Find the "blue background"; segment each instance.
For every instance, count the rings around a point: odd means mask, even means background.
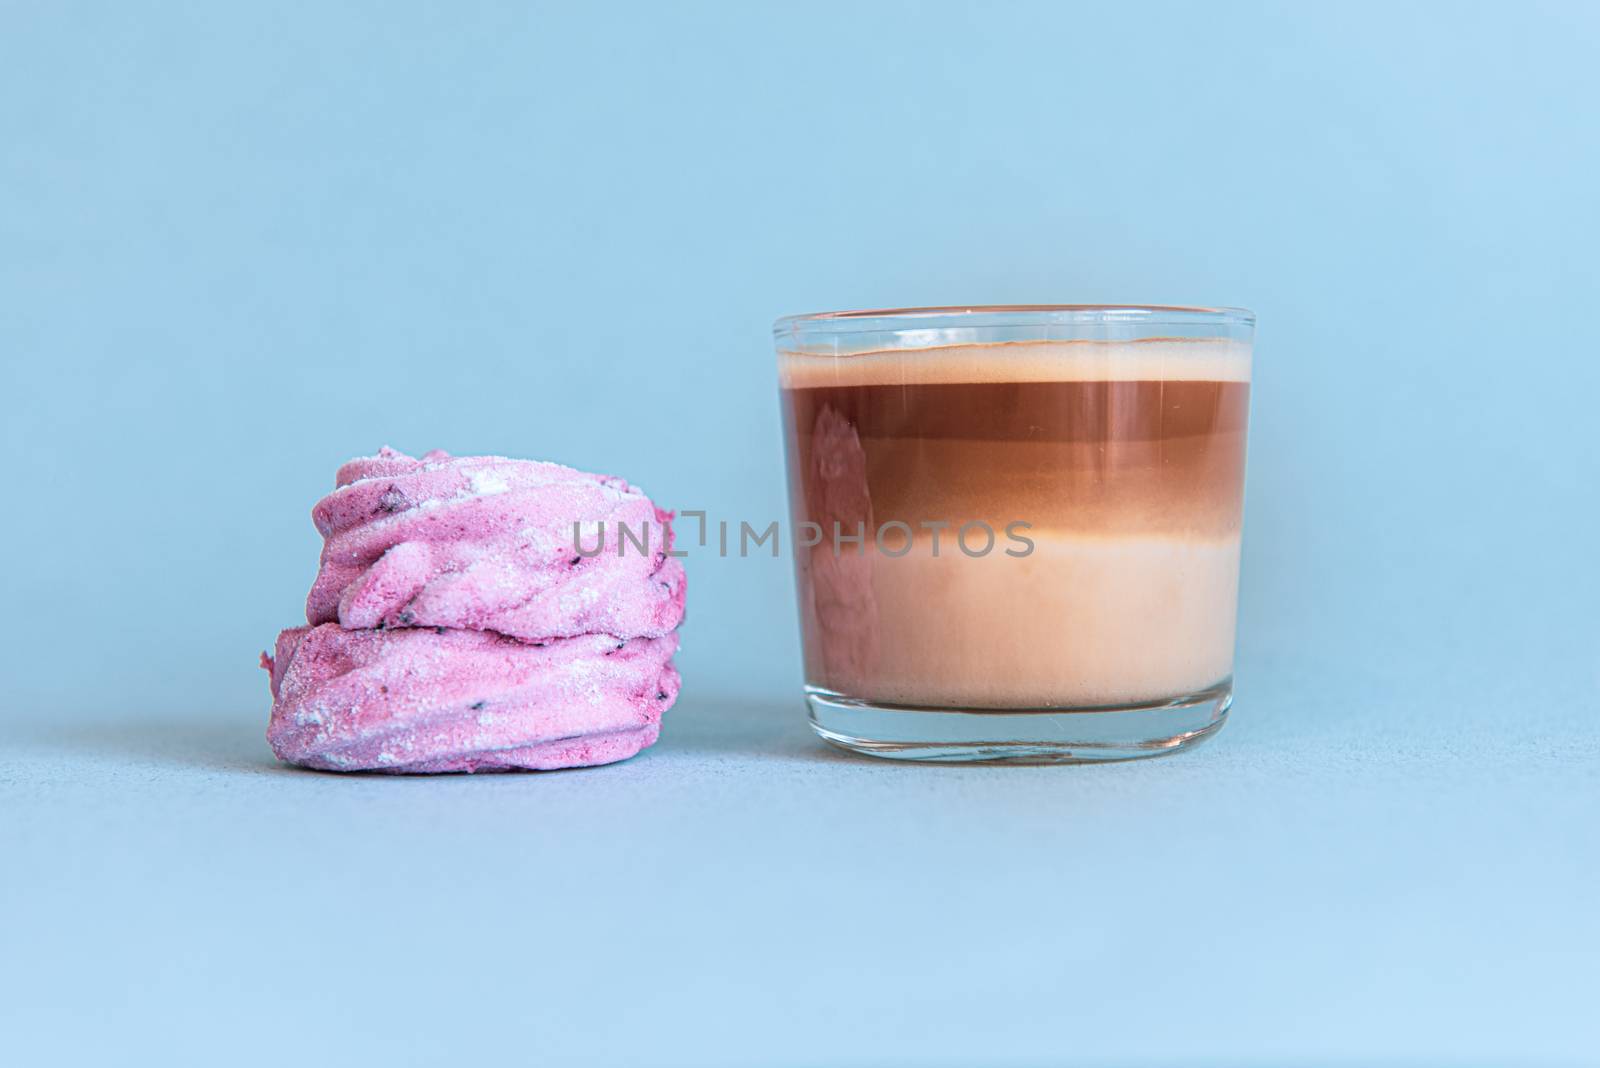
[[[1596,270],[1600,14],[1593,5],[508,5],[4,5],[0,5],[0,367],[6,445],[0,754],[0,1020],[22,1058],[169,1063],[535,1055],[555,1064],[1593,1063],[1600,747]],[[657,749],[616,768],[554,775],[420,781],[332,778],[277,769],[262,739],[268,696],[254,656],[301,613],[320,544],[307,514],[341,460],[382,446],[536,456],[626,476],[668,506],[760,522],[784,515],[770,320],[786,312],[909,304],[1062,301],[1234,303],[1259,313],[1236,714],[1215,743],[1167,761],[1084,769],[904,768],[831,755],[803,726],[788,560],[691,558],[684,694]]]

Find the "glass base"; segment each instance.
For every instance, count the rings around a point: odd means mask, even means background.
[[[893,759],[940,762],[981,762],[1025,764],[1090,763],[1127,760],[1169,754],[1192,748],[1218,731],[1224,723],[1233,699],[1231,678],[1201,691],[1155,704],[1085,708],[1037,708],[992,710],[901,706],[863,701],[814,687],[805,687],[811,723],[817,734],[833,745],[858,753]]]

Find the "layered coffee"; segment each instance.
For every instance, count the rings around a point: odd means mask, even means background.
[[[820,535],[796,552],[807,683],[818,690],[886,704],[969,709],[1084,708],[1163,702],[1221,684],[1231,673],[1250,367],[1249,347],[1230,340],[1153,339],[1137,341],[1050,341],[949,346],[837,355],[779,354],[793,518]]]

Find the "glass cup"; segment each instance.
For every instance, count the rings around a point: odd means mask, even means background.
[[[807,697],[813,729],[834,745],[879,756],[942,761],[1083,762],[1157,755],[1192,746],[1220,729],[1231,703],[1246,430],[1254,316],[1239,309],[1142,306],[1017,306],[840,312],[782,318],[775,324]]]

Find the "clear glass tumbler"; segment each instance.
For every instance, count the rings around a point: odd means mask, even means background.
[[[1193,745],[1219,730],[1230,708],[1253,316],[1239,309],[1142,306],[1016,306],[840,312],[784,318],[775,324],[808,706],[819,735],[847,749],[889,757],[951,761],[1082,762],[1156,755]]]

